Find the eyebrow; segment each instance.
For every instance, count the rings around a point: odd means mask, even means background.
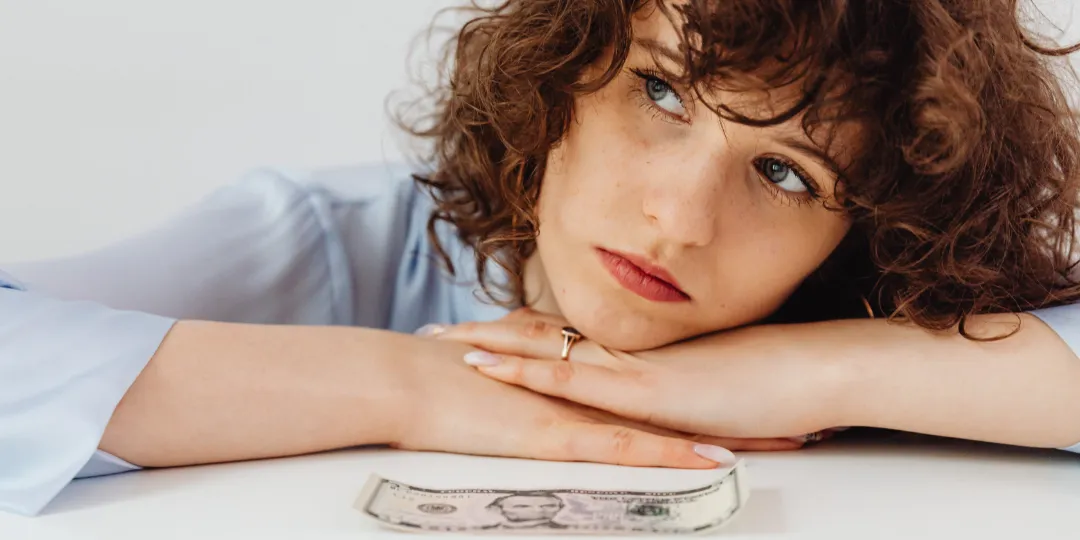
[[[777,142],[814,160],[821,166],[839,177],[843,171],[840,165],[829,155],[813,143],[809,143],[802,139],[791,135],[784,135],[774,138]],[[633,44],[647,51],[676,63],[681,63],[685,60],[680,53],[657,40],[645,38],[634,38]]]
[[[842,169],[834,159],[816,145],[790,135],[785,135],[774,138],[777,142],[791,149],[804,154],[816,161],[823,167],[829,170],[837,176],[841,175]]]
[[[633,44],[653,54],[658,55],[676,63],[682,64],[686,59],[678,51],[669,47],[663,43],[654,39],[642,38],[634,38]]]

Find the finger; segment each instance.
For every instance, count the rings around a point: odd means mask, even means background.
[[[521,323],[533,319],[538,319],[556,327],[561,328],[570,325],[563,317],[540,312],[528,307],[523,307],[514,310],[499,320],[500,322]],[[454,328],[454,325],[442,324],[427,324],[415,330],[414,334],[425,337],[442,337],[449,329]]]
[[[704,469],[734,466],[737,460],[736,456],[727,449],[677,438],[656,435],[622,426],[576,422],[568,424],[559,424],[552,426],[553,433],[539,445],[540,457],[544,459],[571,461],[585,461],[629,466]]]
[[[470,322],[448,327],[438,338],[468,343],[479,348],[495,352],[538,358],[559,358],[563,340],[562,327],[540,318],[518,317],[514,319],[505,319],[488,322]]]
[[[791,451],[800,449],[805,447],[806,443],[796,438],[752,438],[746,439],[706,436],[696,436],[691,439],[704,444],[720,446],[732,451],[769,452],[780,451]]]
[[[481,352],[473,352],[466,355],[466,362],[476,367],[481,374],[546,395],[563,399],[598,410],[594,413],[580,411],[595,420],[668,437],[691,437],[699,442],[742,451],[789,451],[804,447],[810,441],[806,437],[741,439],[701,435],[691,436],[649,424],[649,413],[645,408],[656,401],[649,398],[649,388],[642,378],[628,373],[580,363],[538,360]]]
[[[464,360],[486,376],[543,394],[568,400],[636,420],[648,422],[648,412],[643,408],[654,402],[649,397],[648,388],[636,371],[624,372],[578,362],[572,362],[528,359],[510,355],[496,354],[483,351],[474,351],[465,355]]]
[[[564,340],[562,333],[563,324],[540,318],[533,317],[523,318],[516,320],[502,320],[490,322],[470,322],[447,328],[437,336],[441,339],[447,339],[470,344],[478,348],[497,353],[525,357],[555,359],[560,358]],[[614,357],[602,347],[586,339],[578,342],[572,347],[569,360],[600,365],[612,365]]]
[[[662,436],[685,439],[704,444],[719,446],[732,451],[744,451],[763,452],[786,451],[798,450],[806,446],[808,442],[802,438],[797,437],[789,438],[734,438],[703,435],[694,435],[613,416],[612,420],[604,420],[604,422],[631,428]]]
[[[604,423],[624,426],[658,435],[686,439],[705,444],[719,446],[732,451],[747,451],[764,452],[797,450],[806,446],[809,442],[806,437],[748,438],[735,438],[690,434],[654,425],[632,420],[607,412],[568,402],[572,404],[577,412],[593,420]]]

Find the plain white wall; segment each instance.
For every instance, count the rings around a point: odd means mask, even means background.
[[[248,170],[258,166],[320,167],[400,156],[384,116],[386,94],[407,86],[406,53],[414,39],[449,0],[188,0],[173,2],[134,0],[0,0],[0,261],[45,257],[91,248],[146,228]]]
[[[388,132],[383,103],[387,93],[406,86],[406,51],[439,7],[458,3],[451,0],[189,0],[170,2],[135,0],[0,0],[0,262],[51,256],[87,249],[144,229],[247,170],[258,166],[320,167],[400,156]],[[1073,9],[1075,0],[1039,0],[1039,6],[1073,38],[1080,37],[1080,9]]]

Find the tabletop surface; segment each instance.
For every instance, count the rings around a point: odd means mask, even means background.
[[[373,449],[361,449],[292,458],[139,472],[73,482],[39,517],[29,518],[0,513],[0,540],[223,538],[304,539],[408,538],[405,534],[381,529],[351,507],[370,473],[428,488],[481,487],[517,489],[572,487],[643,490],[684,488],[705,484],[718,472],[629,468],[579,463],[558,463]],[[1080,538],[1080,456],[1063,452],[1023,449],[947,440],[897,436],[875,439],[839,440],[796,452],[743,454],[752,491],[747,507],[716,537],[747,539],[784,538],[816,539],[937,538]]]

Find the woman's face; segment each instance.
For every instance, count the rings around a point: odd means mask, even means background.
[[[550,153],[538,208],[540,224],[537,255],[527,266],[527,291],[537,310],[558,312],[591,339],[624,350],[646,349],[760,320],[776,310],[838,245],[850,227],[845,217],[822,204],[832,196],[836,173],[808,148],[816,148],[796,119],[777,127],[759,128],[724,121],[682,89],[674,88],[656,76],[654,55],[640,42],[651,39],[676,51],[679,39],[667,18],[655,10],[635,21],[635,45],[620,75],[600,92],[578,97],[574,119],[563,141]],[[763,114],[791,106],[784,96],[708,95],[712,103],[726,103],[741,111]]]

